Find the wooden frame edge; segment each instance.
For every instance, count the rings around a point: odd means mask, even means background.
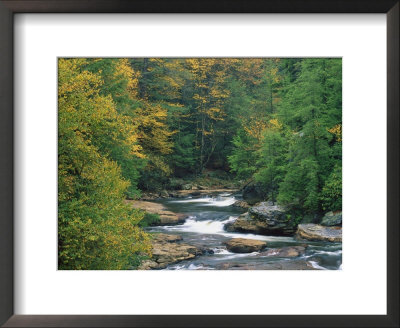
[[[5,327],[164,327],[170,326],[179,327],[223,326],[236,327],[298,327],[302,326],[315,327],[399,327],[399,261],[398,236],[399,222],[399,122],[399,1],[393,0],[372,1],[350,0],[312,0],[305,2],[300,0],[266,1],[240,0],[222,1],[216,5],[215,0],[206,0],[200,4],[191,2],[190,5],[181,0],[166,1],[162,0],[140,1],[107,0],[81,1],[63,0],[59,1],[43,0],[34,1],[18,0],[0,0],[0,48],[5,50],[0,51],[0,108],[1,112],[0,129],[0,206],[1,210],[0,231],[0,322]],[[252,12],[289,13],[322,13],[387,13],[387,131],[388,135],[387,152],[387,172],[388,176],[387,193],[388,212],[387,235],[388,246],[387,269],[388,286],[387,293],[388,314],[384,316],[270,316],[246,316],[170,316],[88,316],[66,315],[59,316],[47,315],[14,315],[13,279],[13,177],[14,173],[13,164],[13,35],[13,14],[35,12],[63,13],[74,12],[167,12],[198,13],[205,12],[248,13]]]

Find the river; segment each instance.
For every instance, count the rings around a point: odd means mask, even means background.
[[[151,231],[181,235],[185,243],[212,250],[213,254],[202,255],[190,260],[180,262],[176,264],[169,265],[165,270],[180,270],[184,269],[195,270],[238,269],[287,269],[303,269],[336,270],[341,269],[342,257],[342,243],[299,241],[292,237],[281,237],[239,233],[231,233],[224,231],[224,225],[228,222],[236,219],[244,210],[231,205],[240,198],[239,194],[221,193],[213,196],[191,197],[175,199],[166,199],[157,201],[167,209],[176,213],[182,213],[188,217],[183,225],[152,227]],[[267,241],[267,249],[299,245],[307,246],[304,254],[294,258],[283,258],[271,256],[264,256],[258,252],[243,254],[236,254],[229,251],[221,243],[230,239],[239,237]]]

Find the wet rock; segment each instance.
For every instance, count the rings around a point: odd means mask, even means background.
[[[291,247],[287,247],[270,249],[266,251],[259,254],[258,257],[283,257],[288,258],[297,257],[304,254],[306,248],[302,246],[289,246]]]
[[[182,261],[192,259],[199,255],[203,254],[202,250],[192,245],[179,242],[183,239],[179,236],[175,235],[163,234],[161,233],[152,235],[153,239],[151,243],[152,243],[152,255],[151,259],[145,261],[139,266],[138,270],[161,269],[165,268],[169,265]]]
[[[252,220],[249,214],[250,213],[245,213],[241,215],[235,220],[236,221],[226,223],[224,227],[225,230],[229,232],[241,232],[248,233],[248,232],[256,234],[263,234],[264,231],[266,231],[266,225],[264,222]]]
[[[185,221],[186,220],[184,216],[173,213],[168,211],[164,211],[164,214],[160,214],[160,222],[158,225],[162,226],[165,225],[174,225],[183,224]],[[165,213],[165,212],[169,212],[170,213]]]
[[[307,261],[303,260],[293,260],[289,261],[285,260],[284,261],[280,261],[263,263],[263,262],[252,264],[241,263],[229,262],[221,263],[216,266],[216,269],[223,270],[317,270],[317,268],[313,267],[311,263]]]
[[[305,239],[315,241],[320,241],[341,242],[342,240],[342,227],[328,227],[316,224],[300,224],[297,229],[296,236],[301,239]]]
[[[275,205],[268,202],[262,202],[254,206],[249,209],[249,214],[252,220],[264,223],[264,233],[275,235],[293,235],[296,230],[296,225],[293,220],[290,219],[286,212],[286,208],[275,204]]]
[[[172,225],[181,224],[185,222],[185,216],[181,214],[170,212],[172,211],[165,210],[161,204],[152,202],[145,201],[129,200],[124,201],[130,205],[134,208],[138,208],[152,214],[157,214],[160,218],[160,222],[156,225]]]
[[[296,223],[287,216],[285,208],[268,202],[262,202],[250,208],[249,207],[249,212],[241,215],[236,220],[225,225],[226,232],[247,232],[265,235],[271,235],[292,236],[296,231]]]
[[[154,241],[161,242],[175,242],[180,241],[183,239],[182,236],[178,235],[168,234],[161,233],[157,233],[152,235]]]
[[[246,209],[250,207],[250,206],[246,201],[240,200],[236,200],[234,204],[231,205],[234,207],[238,207]]]
[[[143,261],[139,267],[138,270],[145,270],[158,269],[160,264],[155,261],[149,260],[145,260],[147,261]]]
[[[341,211],[339,212],[330,212],[326,213],[324,217],[322,218],[321,225],[326,226],[341,226],[342,224],[342,213]]]
[[[229,251],[236,253],[249,253],[257,251],[259,251],[265,247],[267,246],[266,242],[262,241],[249,239],[239,238],[235,238],[230,240],[223,243]]]

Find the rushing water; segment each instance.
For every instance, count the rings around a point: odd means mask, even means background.
[[[213,254],[200,255],[194,259],[180,262],[169,266],[167,270],[190,269],[214,270],[219,269],[307,269],[334,270],[341,269],[342,257],[342,243],[299,241],[291,237],[280,237],[241,233],[231,233],[224,231],[224,225],[228,222],[234,220],[245,210],[231,206],[241,196],[225,193],[214,196],[204,196],[200,198],[190,197],[183,199],[174,199],[160,200],[164,207],[171,211],[188,215],[185,223],[181,225],[156,227],[150,230],[172,234],[181,234],[185,243],[212,250]],[[262,240],[267,242],[267,249],[307,244],[305,254],[294,258],[284,258],[261,256],[259,252],[243,254],[236,254],[229,251],[221,244],[227,240],[238,237],[243,238]]]

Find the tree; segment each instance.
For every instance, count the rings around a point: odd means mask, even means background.
[[[198,171],[201,173],[204,168],[208,163],[216,148],[218,142],[216,125],[218,121],[224,120],[225,114],[222,107],[224,101],[229,95],[229,91],[224,85],[226,77],[226,66],[224,60],[212,58],[191,58],[186,60],[187,67],[191,73],[194,92],[192,97],[193,103],[194,114],[196,125],[196,147],[199,151],[199,156],[198,160],[199,166]]]
[[[130,209],[123,201],[130,182],[122,177],[120,166],[110,157],[111,151],[107,146],[124,147],[129,144],[132,155],[140,157],[140,148],[136,143],[137,138],[124,119],[118,112],[111,96],[102,94],[102,81],[101,76],[85,69],[88,61],[84,59],[59,59],[59,84],[58,105],[59,109],[58,152],[58,223],[59,269],[125,269],[131,266],[137,266],[143,256],[149,255],[150,247],[148,236],[137,226],[144,215]]]
[[[282,124],[276,119],[271,119],[267,128],[264,132],[264,136],[262,146],[259,151],[260,155],[257,163],[260,168],[255,174],[255,179],[263,185],[267,192],[266,193],[272,202],[276,202],[280,184],[284,179],[286,172],[286,156],[288,149],[288,141]]]
[[[300,72],[297,79],[293,83],[286,85],[287,89],[279,115],[282,119],[292,130],[293,137],[289,148],[287,173],[280,187],[278,201],[285,203],[294,203],[300,205],[305,211],[313,213],[321,213],[323,209],[320,197],[325,181],[333,169],[335,162],[334,154],[330,142],[332,138],[328,131],[329,127],[341,117],[341,103],[337,94],[341,93],[337,87],[342,83],[333,82],[336,88],[332,90],[332,81],[341,80],[340,67],[336,59],[309,59],[300,61]]]

